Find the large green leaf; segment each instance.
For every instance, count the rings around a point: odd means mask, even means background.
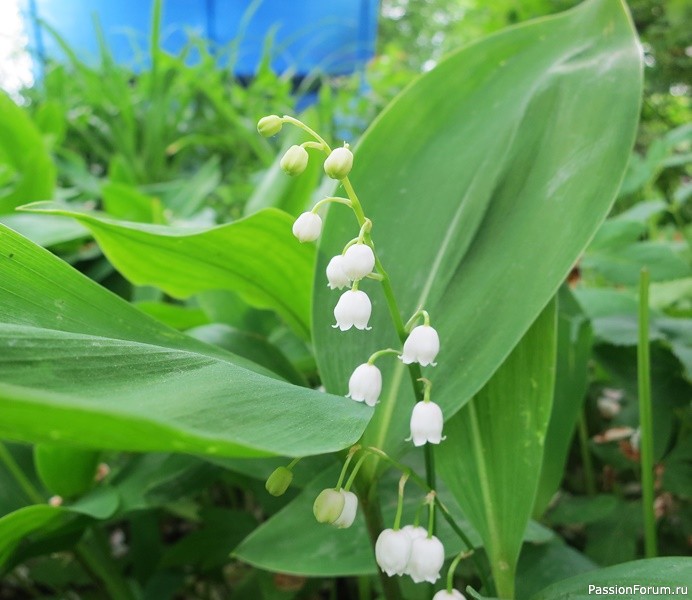
[[[236,292],[252,306],[273,309],[302,336],[308,335],[311,286],[314,250],[310,245],[297,244],[291,233],[291,218],[277,209],[267,209],[233,223],[211,228],[173,227],[118,221],[92,213],[80,212],[52,203],[37,203],[25,208],[32,211],[74,217],[91,231],[112,264],[127,278],[137,285],[153,285],[178,298],[184,298],[203,291],[224,289]]]
[[[590,571],[552,585],[531,597],[531,600],[586,600],[598,595],[609,595],[615,598],[634,598],[646,600],[673,595],[686,596],[692,583],[692,558],[676,557],[665,557],[629,562],[596,571]],[[615,590],[602,590],[613,586]],[[673,588],[667,592],[662,587]],[[687,589],[679,589],[680,586]]]
[[[514,576],[524,533],[532,511],[541,471],[545,441],[553,399],[556,352],[556,317],[555,302],[551,302],[507,359],[477,395],[446,424],[447,440],[441,444],[437,453],[440,475],[482,538],[491,563],[498,593],[501,598],[514,598]]]
[[[422,304],[429,310],[442,342],[437,367],[426,372],[434,382],[434,396],[448,418],[461,408],[489,379],[554,294],[608,212],[622,176],[635,133],[641,89],[641,51],[622,0],[590,0],[573,10],[507,30],[458,51],[412,85],[379,117],[357,148],[351,180],[373,225],[372,234],[405,320]],[[328,390],[345,394],[350,373],[376,349],[398,345],[378,282],[366,281],[361,286],[373,299],[372,331],[341,332],[330,327],[338,293],[326,289],[324,266],[356,233],[353,219],[344,206],[333,205],[329,212],[319,250],[313,313],[314,339],[323,380]],[[380,404],[366,435],[366,442],[395,452],[403,446],[413,395],[402,364],[382,359],[384,386]]]
[[[33,201],[51,199],[55,185],[55,167],[40,132],[25,110],[17,106],[7,95],[0,91],[0,172],[7,168],[11,174],[10,190],[5,193],[0,189],[0,213],[8,212],[20,204]]]
[[[0,437],[17,440],[70,443],[93,447],[139,451],[158,450],[233,456],[257,456],[270,454],[303,455],[327,452],[346,447],[359,438],[372,412],[369,408],[346,399],[290,385],[250,361],[186,336],[152,319],[82,275],[56,257],[0,225],[0,379]]]

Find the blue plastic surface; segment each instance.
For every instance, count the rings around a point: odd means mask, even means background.
[[[374,54],[379,0],[208,0],[164,0],[162,32],[162,46],[171,53],[179,52],[186,42],[186,29],[208,38],[214,47],[224,46],[238,37],[239,41],[234,70],[240,76],[251,76],[259,63],[268,33],[273,35],[272,64],[279,73],[291,69],[299,76],[318,71],[330,74],[344,74],[356,71]],[[113,56],[117,62],[131,65],[137,62],[135,48],[146,50],[151,18],[152,0],[23,0],[31,46],[41,58],[63,59],[64,55],[55,39],[38,21],[44,21],[53,27],[78,54],[83,60],[93,63],[98,59],[98,45],[93,16],[98,18]]]

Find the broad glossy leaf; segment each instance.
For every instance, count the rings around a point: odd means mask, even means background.
[[[554,300],[542,313],[507,359],[477,395],[446,424],[446,438],[436,451],[440,475],[482,538],[492,566],[499,597],[513,598],[514,575],[523,537],[533,508],[542,466],[544,447],[553,400],[556,351],[556,309]]]
[[[531,600],[583,600],[592,599],[598,592],[593,588],[589,594],[590,586],[606,587],[613,586],[640,586],[636,589],[617,591],[612,596],[624,598],[628,597],[646,600],[651,600],[662,597],[667,592],[657,589],[661,586],[671,586],[683,598],[692,586],[692,558],[680,557],[666,557],[634,561],[599,570],[584,573],[552,585],[531,597]],[[687,591],[676,590],[676,586],[687,586]],[[654,586],[649,591],[641,589],[647,586]],[[608,594],[607,590],[599,593]]]
[[[55,185],[55,168],[40,131],[32,121],[27,112],[15,104],[4,92],[0,92],[0,166],[6,165],[15,175],[9,191],[0,195],[0,213],[8,212],[23,203],[52,198]]]
[[[302,336],[308,335],[311,286],[314,250],[311,246],[298,244],[291,232],[292,219],[280,210],[268,209],[233,223],[210,228],[173,227],[118,221],[93,213],[79,212],[51,203],[38,203],[25,208],[32,211],[74,217],[91,231],[109,260],[124,276],[137,285],[153,285],[178,298],[184,298],[203,291],[224,289],[234,291],[253,306],[273,309]]]
[[[429,310],[442,342],[437,368],[425,371],[434,383],[434,397],[449,418],[477,392],[512,350],[555,292],[607,214],[622,176],[635,133],[641,89],[640,49],[623,1],[589,0],[574,10],[500,32],[453,54],[403,92],[372,126],[357,148],[351,180],[373,225],[372,234],[405,320],[422,304]],[[338,293],[327,289],[324,271],[328,261],[358,232],[345,206],[331,207],[319,249],[313,314],[314,338],[320,368],[327,390],[344,393],[350,373],[376,349],[398,345],[378,282],[366,281],[361,286],[373,299],[372,332],[340,332],[330,328]],[[385,388],[365,441],[395,451],[402,448],[413,398],[405,371],[394,359],[382,359]]]
[[[373,411],[362,404],[285,383],[254,363],[194,339],[153,320],[82,275],[46,251],[5,228],[0,228],[0,367],[0,437],[26,441],[71,443],[90,447],[142,451],[173,451],[230,456],[307,455],[333,451],[351,445],[361,434]]]

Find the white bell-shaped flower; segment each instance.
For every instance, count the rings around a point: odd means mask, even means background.
[[[424,527],[411,525],[406,525],[402,530],[408,536],[412,543],[417,539],[427,538],[427,531]],[[403,574],[410,575],[409,569],[409,565],[407,564]]]
[[[324,162],[324,171],[330,178],[340,180],[348,176],[353,166],[353,153],[346,147],[341,147],[333,150]]]
[[[435,365],[434,361],[439,351],[440,345],[438,333],[435,329],[428,325],[422,325],[414,328],[405,341],[402,354],[399,357],[405,365],[417,362],[422,366]]]
[[[345,251],[344,256],[343,268],[346,275],[353,281],[361,279],[372,273],[375,263],[375,257],[372,248],[365,244],[359,243],[351,246]]]
[[[334,310],[334,316],[337,323],[332,327],[345,331],[354,326],[360,330],[369,330],[368,323],[372,310],[372,306],[369,298],[366,293],[360,290],[348,290],[341,295]]]
[[[365,401],[367,405],[372,406],[376,405],[380,395],[382,387],[382,378],[381,371],[374,365],[365,363],[358,366],[352,374],[349,380],[349,392],[347,396],[359,402]]]
[[[410,559],[407,566],[407,570],[415,583],[426,581],[434,583],[439,579],[445,556],[444,547],[437,537],[433,536],[430,538],[426,537],[417,539],[412,542]]]
[[[455,589],[448,593],[447,589],[438,591],[433,597],[433,600],[466,600],[466,597],[462,593]]]
[[[439,405],[433,402],[420,401],[414,407],[411,415],[410,424],[411,435],[406,441],[413,440],[414,446],[421,446],[426,443],[438,444],[445,438],[442,436],[443,422],[443,415]]]
[[[351,281],[345,272],[344,267],[344,255],[337,255],[332,258],[328,264],[326,269],[326,273],[328,281],[328,287],[331,289],[340,289],[350,285]]]
[[[389,576],[404,574],[405,570],[410,558],[412,543],[411,539],[404,530],[385,529],[379,534],[375,547],[376,561],[380,568]]]
[[[349,491],[340,490],[339,493],[344,497],[344,505],[340,514],[333,523],[333,525],[339,528],[347,528],[351,526],[354,521],[357,512],[358,502],[357,496],[353,493]]]
[[[292,231],[294,236],[301,242],[309,242],[314,241],[319,238],[322,230],[322,220],[318,214],[311,212],[303,212],[296,220],[293,225]]]

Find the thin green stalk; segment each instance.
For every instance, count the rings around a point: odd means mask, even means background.
[[[584,473],[585,484],[587,495],[592,496],[596,495],[596,482],[594,472],[593,465],[589,448],[589,439],[585,415],[582,411],[578,426],[578,430],[580,451],[582,466]]]
[[[0,459],[19,485],[32,504],[41,504],[45,503],[45,499],[41,494],[26,476],[7,448],[4,443],[0,442]]]
[[[639,305],[639,336],[637,352],[638,374],[638,388],[641,438],[640,442],[644,529],[645,557],[650,558],[657,557],[656,527],[654,509],[653,420],[652,416],[649,344],[649,272],[644,267],[640,274]]]

